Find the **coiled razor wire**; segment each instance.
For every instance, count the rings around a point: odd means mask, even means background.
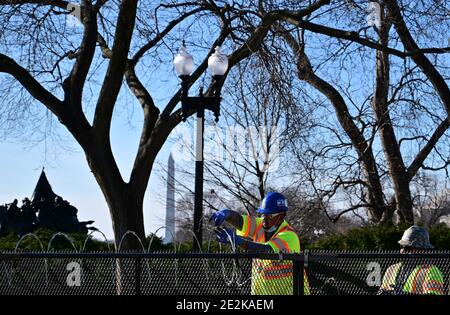
[[[142,248],[142,251],[145,252],[145,248],[141,239],[137,234],[137,233],[133,231],[127,230],[122,236],[119,243],[117,251],[120,252],[121,250],[122,244],[125,238],[129,235],[135,236],[135,237],[138,241]]]
[[[162,229],[164,229],[170,233],[172,237],[175,253],[177,252],[177,249],[174,235],[171,230],[172,229],[169,229],[165,226],[161,226],[154,232],[150,240],[149,245],[147,249],[148,254],[150,251],[153,240],[156,236],[158,232]],[[175,285],[178,290],[178,259],[174,259],[175,277]],[[147,264],[148,266],[148,262],[147,260]],[[150,274],[149,272],[149,276],[150,278]]]
[[[61,236],[68,241],[75,252],[79,252],[72,238],[70,238],[66,233],[58,232],[53,234],[49,241],[47,245],[47,252],[51,252],[53,242],[56,238]],[[27,238],[31,237],[38,241],[41,252],[45,252],[44,246],[42,241],[36,234],[32,233],[28,233],[20,237],[15,246],[14,250],[15,254],[19,249],[20,244]],[[45,285],[46,290],[49,285],[49,267],[48,258],[44,258]],[[110,248],[109,243],[104,233],[98,230],[98,231],[92,231],[86,238],[80,251],[84,251],[86,246],[87,242],[90,238],[94,232],[97,232],[101,234],[107,243],[108,251]],[[8,284],[11,288],[12,284],[12,275],[14,271],[12,265],[9,271],[6,265],[6,262],[3,262],[3,266],[8,280]],[[80,259],[78,263],[82,266],[83,261]],[[81,268],[81,272],[83,272],[84,268]],[[31,288],[27,288],[33,292],[34,292]],[[113,273],[112,273],[114,278],[114,271]]]
[[[220,261],[221,267],[221,273],[223,281],[228,287],[235,285],[239,288],[243,287],[251,278],[245,279],[240,266],[238,266],[238,258],[233,258],[232,269],[228,271],[223,260]],[[110,251],[110,246],[105,234],[100,231],[92,231],[86,237],[80,249],[77,248],[73,239],[65,233],[59,232],[53,234],[47,245],[47,252],[54,251],[53,242],[59,237],[65,238],[69,243],[73,251],[78,252],[85,252],[87,243],[95,232],[98,232],[106,242]],[[145,249],[142,239],[133,231],[126,231],[121,238],[116,252],[120,252],[124,241],[126,237],[133,236],[138,240],[143,252],[150,252],[156,233],[163,229],[167,229],[166,225],[159,227],[151,238],[147,250]],[[20,245],[24,239],[31,237],[37,240],[41,251],[44,252],[45,248],[39,237],[32,232],[21,237],[16,243],[15,248],[15,252],[19,250]],[[212,273],[208,258],[202,258],[203,272],[207,280],[210,281]],[[179,259],[174,259],[174,279],[176,288],[178,289],[180,272]],[[8,285],[12,286],[12,269],[8,268],[7,262],[3,262],[2,266],[7,276],[8,281]],[[45,284],[47,288],[49,284],[49,268],[48,259],[44,258]],[[203,252],[199,241],[194,232],[190,229],[181,229],[192,235],[199,248],[201,253]],[[171,230],[168,231],[172,235],[174,250],[176,254],[181,248],[181,242],[177,243]],[[230,242],[232,254],[237,252],[237,247],[234,240],[228,235]],[[151,268],[149,260],[146,261],[147,276],[151,276]],[[212,241],[214,241],[212,232],[211,236],[208,240],[207,250],[210,251]],[[112,279],[115,284],[117,277],[114,266],[112,266]],[[209,232],[215,231],[209,224],[204,227]],[[220,251],[224,251],[223,245],[219,242],[219,247]],[[201,220],[206,222],[207,217],[203,216]],[[79,261],[81,266],[83,261]]]
[[[47,251],[50,252],[51,250],[51,246],[54,239],[56,239],[57,236],[62,236],[69,241],[69,242],[72,246],[76,253],[78,250],[75,245],[73,239],[69,237],[66,233],[60,232],[58,232],[54,234],[53,235],[48,244]]]
[[[202,259],[202,261],[204,265],[204,269],[205,275],[208,281],[209,281],[210,277],[209,278],[208,265],[208,259]],[[202,253],[202,246],[201,246],[199,241],[197,237],[193,231],[191,230],[185,230],[185,232],[187,232],[193,235],[194,239],[197,243],[200,253]],[[202,221],[204,217],[202,217],[201,219]],[[205,266],[206,264],[206,268]]]
[[[172,231],[166,226],[161,226],[154,232],[150,240],[149,245],[147,249],[147,252],[151,252],[150,251],[153,240],[156,236],[159,231],[163,229],[164,229],[168,232],[169,232],[172,238],[174,247],[174,251],[177,252],[176,243],[174,235]]]
[[[225,265],[223,261],[221,261],[222,271],[223,281],[224,279],[225,284],[229,287],[233,284],[234,272],[232,274],[231,280],[228,281],[227,277],[225,273]],[[206,225],[206,227],[205,227],[208,232],[214,232],[210,234],[213,235],[214,235],[215,231],[215,228],[212,228],[211,225]],[[228,232],[227,234],[228,238],[229,237],[230,243],[232,247],[233,251],[231,252],[235,253],[236,252],[235,247],[232,240],[231,239],[228,235]],[[211,236],[208,242],[208,249],[209,251],[211,241]],[[222,253],[222,245],[223,244],[219,243],[219,249]],[[202,222],[205,218],[205,216],[202,216],[201,220]]]
[[[52,244],[55,239],[59,236],[61,236],[67,240],[68,240],[75,252],[79,252],[75,245],[74,240],[65,233],[61,232],[58,232],[54,234],[53,235],[48,243],[47,252],[51,252]],[[81,266],[83,265],[83,262],[81,258],[77,260],[80,267]],[[83,269],[82,267],[80,270],[80,276],[82,277],[84,276]],[[48,278],[46,281],[48,282]],[[47,286],[48,288],[48,283]]]
[[[87,235],[84,241],[83,245],[81,249],[81,252],[84,252],[87,244],[88,240],[91,240],[92,235],[95,233],[100,233],[103,237],[107,245],[108,251],[110,251],[110,247],[109,242],[105,234],[99,230],[93,230]]]
[[[101,231],[97,229],[90,232],[86,237],[83,243],[83,245],[81,249],[81,252],[85,252],[85,250],[88,240],[90,240],[92,236],[94,233],[98,233],[102,235],[107,245],[108,251],[108,252],[111,250],[109,242],[105,234]],[[115,283],[115,273],[113,272],[112,271],[111,278],[112,283]],[[114,262],[112,262],[111,265],[111,270],[114,270]]]
[[[141,245],[142,251],[143,252],[145,253],[146,251],[143,243],[141,239],[137,234],[137,233],[133,231],[127,230],[122,236],[120,241],[118,247],[117,251],[120,252],[123,240],[129,235],[131,235],[133,236],[138,240],[140,245]],[[147,273],[150,279],[151,275],[151,272],[149,262],[147,258],[145,261],[145,263],[147,267]],[[116,277],[115,280],[117,280]],[[152,238],[153,240],[153,237]]]
[[[233,261],[233,267],[231,272],[231,277],[229,278],[226,273],[225,263],[221,260],[222,273],[223,279],[225,283],[228,287],[230,287],[234,284],[236,284],[238,288],[242,288],[250,279],[251,281],[251,277],[245,280],[241,281],[239,281],[243,279],[239,279],[239,274],[243,274],[241,269],[239,268],[237,263],[238,259],[234,258],[236,259],[231,260]],[[236,253],[237,251],[237,247],[235,241],[227,231],[228,230],[224,230],[230,243],[231,247],[231,251],[232,253]],[[219,241],[219,249],[222,253],[222,250],[223,252],[222,245]],[[207,230],[211,231],[215,231],[216,230],[208,226]]]
[[[36,234],[32,233],[28,233],[24,235],[20,237],[20,238],[17,242],[14,251],[16,253],[18,249],[21,242],[26,238],[31,237],[38,241],[39,244],[42,252],[44,252],[44,248],[43,244],[40,239]],[[45,279],[46,289],[48,286],[48,259],[46,258],[44,258],[45,274]],[[11,275],[7,273],[9,276],[8,284],[11,286],[12,285],[11,280]]]
[[[393,257],[369,256],[365,254],[381,254],[377,251],[367,251],[359,255],[352,256],[353,252],[329,251],[314,251],[319,257],[322,252],[326,257],[316,259],[307,270],[311,272],[309,279],[317,284],[311,288],[313,294],[375,294],[374,289],[367,287],[366,273],[367,262],[376,262],[381,264],[381,271],[391,264],[397,261],[406,261],[421,262],[426,258],[421,257],[415,258],[395,252]],[[45,265],[41,263],[43,258],[32,259],[26,258],[17,260],[14,255],[8,262],[3,262],[1,269],[5,271],[4,284],[1,288],[3,293],[10,294],[77,294],[82,292],[78,289],[62,290],[59,270],[63,265],[59,260],[64,258],[45,258]],[[216,288],[222,289],[222,286],[233,287],[225,289],[241,290],[251,277],[247,279],[247,264],[240,264],[244,261],[233,257],[233,264],[224,264],[230,259],[226,257],[213,264],[208,264],[215,256],[204,256],[213,258],[199,258],[209,262],[203,268],[196,264],[192,264],[189,255],[181,256],[176,260],[174,265],[176,269],[174,273],[168,272],[169,277],[164,277],[158,284],[167,285],[172,289],[172,280],[168,283],[163,281],[170,278],[176,281],[175,291],[169,291],[170,295],[184,289],[184,284],[188,284],[193,291],[188,292],[199,292],[203,290],[202,281],[198,284],[187,282],[195,273],[204,269],[209,280],[218,285],[223,285],[219,287],[213,286],[209,292],[216,292]],[[90,293],[92,288],[99,292],[119,292],[109,285],[115,285],[118,289],[116,278],[117,266],[114,266],[114,260],[123,258],[112,259],[112,269],[102,269],[100,283],[95,282],[95,287],[87,287]],[[450,259],[450,254],[446,252],[444,257],[436,256],[438,266],[444,271],[445,283],[449,283],[448,274]],[[58,236],[64,237],[72,244],[71,248],[77,252],[75,244],[65,233],[55,233],[48,244],[47,249],[57,251],[53,246],[54,242]],[[38,236],[30,234],[22,236],[16,243],[14,252],[18,252],[25,239],[31,237],[38,240],[42,252],[45,248]],[[88,278],[91,274],[90,263],[89,256],[79,255],[80,259],[87,268],[82,268],[83,276]],[[230,243],[232,252],[236,253],[237,247],[232,235],[227,233],[227,237]],[[153,260],[144,258],[149,271],[149,263]],[[208,241],[208,251],[211,247],[212,236]],[[161,270],[167,272],[163,264],[161,268],[157,268],[158,272]],[[86,250],[86,240],[85,240],[81,250]],[[212,226],[206,226],[207,231],[212,231]],[[41,271],[45,267],[45,280]],[[183,265],[183,259],[187,259],[187,265]],[[224,248],[223,244],[219,244],[220,251]],[[164,254],[164,258],[175,259],[168,256]],[[111,273],[113,281],[108,281]],[[163,292],[157,289],[156,294]],[[150,245],[146,251],[152,250]],[[144,270],[143,276],[148,275]],[[176,242],[173,247],[178,248]],[[134,233],[128,232],[128,236]],[[107,285],[103,284],[106,279]],[[51,262],[54,259],[55,265]],[[165,290],[162,286],[160,289]]]

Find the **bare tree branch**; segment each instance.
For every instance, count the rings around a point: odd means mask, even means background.
[[[401,11],[396,0],[386,0],[386,5],[392,17],[392,21],[401,40],[405,48],[409,52],[418,52],[411,55],[413,60],[417,64],[432,83],[440,97],[446,109],[448,115],[450,118],[450,89],[445,80],[421,50],[413,38],[402,16]]]
[[[126,64],[133,31],[135,22],[137,5],[137,0],[125,0],[121,2],[119,14],[117,20],[117,24],[114,42],[112,50],[112,56],[110,60],[107,72],[105,76],[96,107],[93,125],[94,133],[98,139],[108,139],[113,111],[116,100],[122,84],[122,80],[125,72]]]

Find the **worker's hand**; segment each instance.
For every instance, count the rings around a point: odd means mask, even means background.
[[[215,226],[218,226],[216,227],[223,225],[223,224],[227,218],[229,218],[231,214],[231,210],[227,209],[222,209],[222,210],[215,212],[211,217],[209,221],[214,221]]]
[[[237,235],[234,229],[224,228],[218,228],[214,231],[217,233],[217,240],[219,243],[240,245],[244,242],[243,238]]]

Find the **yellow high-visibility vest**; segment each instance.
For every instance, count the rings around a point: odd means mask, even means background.
[[[252,274],[251,293],[255,295],[293,295],[293,265],[292,261],[280,260],[282,261],[255,259],[252,262]],[[262,243],[271,246],[275,253],[283,252],[288,253],[300,253],[301,249],[299,237],[291,226],[285,220],[269,240],[265,240],[265,234],[263,226],[263,219],[252,217],[247,215],[243,215],[243,219],[244,223],[242,229],[237,231],[237,234],[243,237],[250,238],[253,242]],[[309,295],[310,293],[308,280],[304,272],[304,294]]]
[[[380,288],[381,289],[386,292],[396,294],[414,294],[423,295],[428,294],[437,295],[441,295],[445,294],[444,287],[444,279],[440,270],[435,265],[416,265],[401,289],[401,292],[395,292],[395,289],[402,263],[398,263],[390,266],[386,271],[383,278],[382,284]]]

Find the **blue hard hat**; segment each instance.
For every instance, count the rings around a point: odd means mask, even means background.
[[[260,214],[274,214],[284,212],[286,212],[288,209],[287,201],[285,197],[281,193],[273,192],[269,192],[263,200],[261,206],[256,212]]]

